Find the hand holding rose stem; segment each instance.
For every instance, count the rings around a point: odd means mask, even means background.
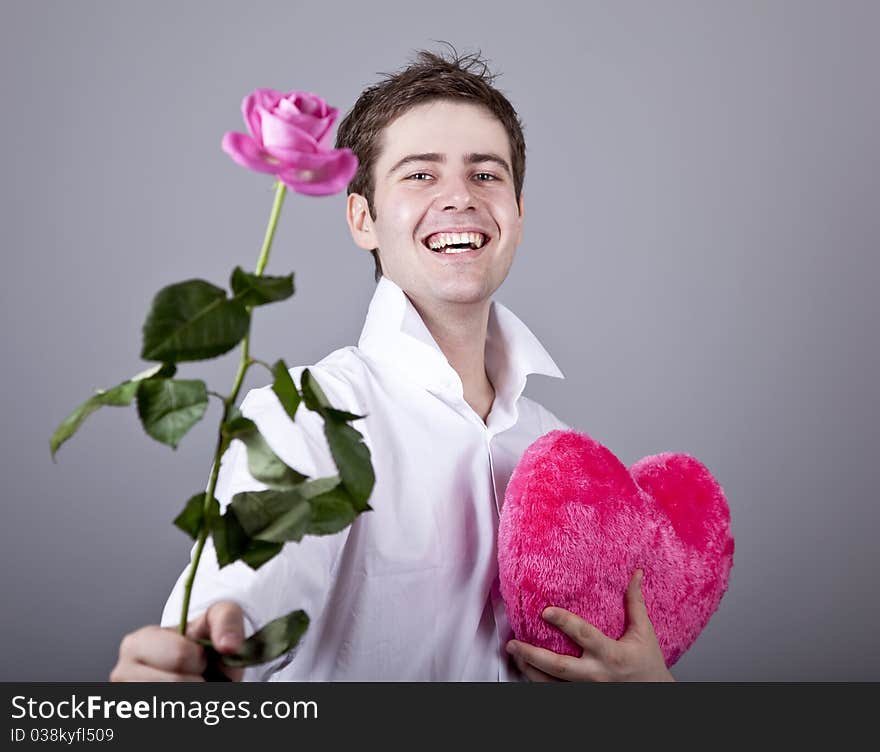
[[[297,91],[284,94],[272,89],[257,89],[242,100],[242,112],[250,134],[226,132],[221,147],[240,166],[276,177],[274,202],[254,275],[236,267],[231,278],[232,295],[203,280],[190,280],[163,288],[156,296],[143,328],[142,358],[160,364],[108,390],[99,390],[61,422],[49,441],[52,454],[75,433],[86,418],[101,406],[129,406],[135,398],[143,427],[151,437],[174,448],[186,432],[205,415],[209,392],[201,380],[173,380],[178,362],[204,360],[224,354],[241,342],[241,354],[231,393],[223,400],[223,411],[207,490],[192,497],[173,523],[197,541],[184,588],[179,634],[186,636],[188,614],[196,573],[208,536],[212,535],[219,568],[240,560],[255,570],[279,553],[286,542],[299,542],[304,535],[330,535],[343,529],[366,510],[375,480],[368,447],[349,422],[365,417],[332,407],[309,369],[303,369],[299,388],[295,385],[283,359],[271,366],[249,355],[252,308],[288,298],[293,294],[293,277],[263,277],[287,188],[306,196],[326,196],[344,191],[359,164],[351,149],[332,149],[330,128],[339,112],[313,93]],[[266,366],[273,375],[272,390],[292,421],[300,404],[323,417],[325,435],[339,475],[312,480],[285,464],[266,443],[255,423],[240,415],[236,404],[246,373],[255,362]],[[219,656],[226,666],[242,667],[265,662],[292,649],[308,627],[308,616],[301,610],[274,619],[243,642],[236,654]],[[245,443],[251,475],[267,487],[264,491],[236,494],[222,514],[215,494],[221,459],[234,438]],[[209,639],[195,640],[213,651]]]
[[[209,483],[205,493],[203,509],[203,515],[207,520],[219,475],[220,461],[228,446],[229,440],[222,429],[231,417],[245,376],[249,367],[256,361],[249,359],[250,328],[248,332],[242,340],[240,360],[231,393],[223,401],[224,408]],[[267,263],[277,223],[286,193],[286,185],[279,180],[276,184],[275,196],[267,228],[255,271],[255,276],[262,276]],[[188,577],[185,584],[180,623],[178,629],[180,635],[185,635],[187,624],[190,599],[196,573],[209,531],[207,526],[203,526],[199,534]]]

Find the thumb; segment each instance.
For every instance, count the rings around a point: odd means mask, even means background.
[[[240,606],[236,603],[228,601],[223,601],[211,605],[207,612],[207,621],[210,638],[216,649],[222,653],[231,653],[236,651],[244,639],[244,633],[243,612]]]
[[[644,576],[643,569],[637,569],[629,584],[626,594],[627,620],[627,632],[631,632],[644,633],[646,626],[650,624],[645,601],[641,586]]]

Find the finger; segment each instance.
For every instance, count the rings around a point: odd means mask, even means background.
[[[205,653],[201,646],[177,633],[173,627],[163,628],[157,625],[149,625],[125,636],[120,647],[120,663],[140,663],[166,672],[186,674],[201,674],[206,665]]]
[[[195,619],[190,621],[187,626],[186,632],[186,636],[194,640],[207,638],[209,637],[207,617],[207,612],[204,612]]]
[[[140,663],[129,663],[115,669],[110,678],[111,682],[204,682],[204,678],[200,675],[170,672]]]
[[[515,662],[521,673],[527,677],[532,682],[539,682],[543,683],[552,682],[559,682],[560,680],[555,678],[517,657]]]
[[[543,672],[559,679],[571,680],[577,673],[579,659],[571,656],[558,654],[548,650],[516,640],[512,640],[508,644],[507,649],[516,659],[520,659]]]
[[[609,638],[597,628],[576,614],[558,607],[549,607],[544,609],[542,615],[545,620],[562,631],[568,636],[587,653],[600,659],[607,654]]]
[[[211,605],[206,613],[208,629],[212,643],[220,653],[233,653],[237,651],[244,639],[244,630],[243,611],[238,604],[228,601],[224,601]]]
[[[626,601],[627,623],[626,632],[635,632],[639,634],[645,634],[653,630],[648,614],[642,588],[644,574],[642,569],[637,569],[630,582],[626,594]]]
[[[208,681],[222,681],[223,679],[217,674],[224,674],[230,681],[239,682],[243,679],[244,669],[239,667],[231,667],[214,660],[210,665],[203,673],[203,677]],[[189,623],[187,631],[187,636],[193,639],[209,638],[210,634],[208,616],[210,609]],[[236,648],[231,651],[222,651],[225,652],[235,652]],[[212,640],[215,645],[217,644]]]
[[[522,660],[534,670],[546,675],[555,681],[590,682],[608,682],[613,680],[613,674],[603,662],[586,654],[578,658],[562,655],[520,642],[519,646],[525,646],[526,650],[518,649],[522,654]]]

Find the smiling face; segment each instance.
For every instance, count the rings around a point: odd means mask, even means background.
[[[413,107],[383,130],[381,151],[374,167],[374,220],[369,216],[365,197],[353,193],[348,198],[348,220],[355,244],[367,250],[378,248],[384,274],[402,288],[414,301],[433,308],[447,304],[485,304],[506,278],[522,235],[522,196],[517,203],[512,173],[510,147],[505,127],[490,113],[478,105],[458,101],[438,100]],[[441,254],[426,247],[425,240],[436,232],[469,230],[483,233],[487,240],[479,249],[461,254]]]

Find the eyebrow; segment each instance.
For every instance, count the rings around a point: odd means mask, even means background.
[[[388,176],[392,175],[404,166],[414,162],[425,162],[446,163],[446,155],[435,152],[427,152],[429,153],[411,154],[406,156],[399,160],[388,172]],[[463,160],[463,164],[475,164],[487,162],[495,163],[502,167],[509,176],[511,176],[511,171],[507,161],[498,155],[493,153],[469,153],[464,155]]]

